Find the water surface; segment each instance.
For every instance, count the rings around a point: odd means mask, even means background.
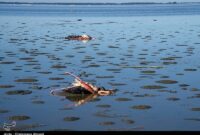
[[[152,5],[102,6],[70,6],[62,5],[58,6],[50,5],[46,6],[30,5],[0,5],[0,81],[0,124],[16,121],[16,130],[76,130],[80,131],[135,130],[140,131],[163,130],[167,131],[182,130],[192,131],[199,130],[200,120],[199,110],[200,106],[199,98],[200,94],[199,76],[200,70],[199,58],[200,44],[200,9],[198,4],[191,5]],[[71,85],[73,78],[62,74],[66,71],[71,71],[78,75],[84,80],[109,89],[117,89],[116,95],[108,96],[98,97],[80,106],[75,107],[73,101],[64,97],[54,96],[50,95],[50,90],[56,88],[62,88]],[[73,34],[82,34],[84,33],[88,34],[96,39],[86,43],[75,41],[70,41],[64,40],[64,37]],[[67,6],[72,8],[72,12],[68,12]]]

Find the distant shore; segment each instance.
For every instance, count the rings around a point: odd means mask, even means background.
[[[145,2],[136,2],[120,3],[48,3],[34,2],[35,3],[27,2],[0,2],[0,4],[28,4],[43,5],[135,5],[150,4],[200,4],[200,2],[169,2],[165,3]]]

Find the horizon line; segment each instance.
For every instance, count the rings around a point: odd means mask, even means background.
[[[200,2],[120,2],[122,3],[116,2],[82,2],[78,3],[74,2],[68,2],[70,3],[66,2],[0,2],[0,4],[50,4],[54,5],[52,4],[63,5],[127,5],[131,4],[129,5],[134,4],[177,4],[192,3],[200,3]]]

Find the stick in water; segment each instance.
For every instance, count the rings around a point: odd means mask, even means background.
[[[79,80],[81,84],[82,84],[84,88],[93,94],[94,94],[94,90],[93,89],[90,85],[83,81],[77,76],[69,72],[65,72],[65,74],[68,74],[72,76],[78,80]]]

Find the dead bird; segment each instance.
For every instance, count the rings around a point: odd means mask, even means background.
[[[75,81],[71,84],[73,85],[65,88],[63,88],[51,90],[50,94],[57,96],[62,96],[73,102],[75,102],[74,106],[79,106],[88,102],[89,101],[93,100],[100,96],[105,96],[114,94],[117,91],[115,90],[107,90],[103,87],[98,87],[91,84],[80,79],[80,78],[73,74],[69,72],[65,72],[66,75],[70,75],[74,77],[75,79]]]
[[[70,35],[66,37],[65,38],[65,39],[70,40],[80,40],[81,41],[86,40],[86,41],[94,39],[90,36],[85,34],[81,35]]]
[[[102,87],[98,87],[91,84],[80,79],[80,78],[73,74],[69,72],[65,72],[66,75],[70,75],[74,77],[75,79],[75,80],[72,84],[72,86],[65,88],[63,88],[61,93],[64,92],[74,94],[94,94],[102,96],[114,94],[115,90],[106,90],[106,89]],[[60,93],[57,91],[53,90],[52,89],[51,94],[55,94],[55,92]]]

